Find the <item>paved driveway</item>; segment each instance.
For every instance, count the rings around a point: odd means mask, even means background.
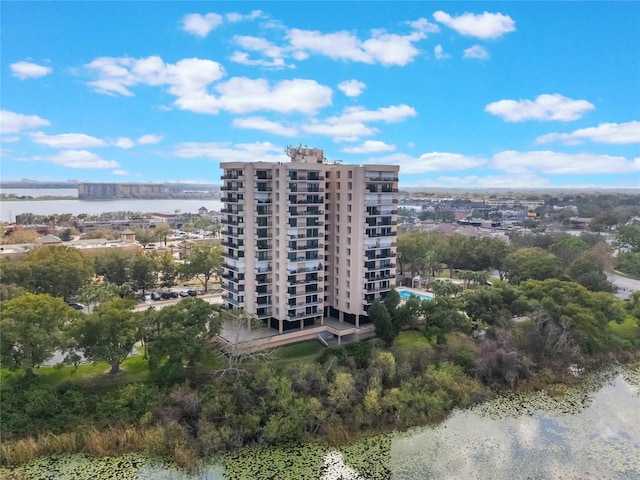
[[[640,291],[640,280],[637,280],[618,275],[614,273],[607,273],[608,280],[618,287],[618,291],[616,294],[617,297],[624,299],[628,298],[632,293],[636,291]]]

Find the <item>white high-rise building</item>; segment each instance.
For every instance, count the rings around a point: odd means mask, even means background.
[[[322,150],[297,147],[287,149],[292,162],[283,163],[255,162],[222,162],[224,230],[222,234],[224,250],[223,278],[224,302],[230,308],[242,308],[256,315],[280,333],[322,324],[329,317],[358,326],[371,322],[366,312],[375,299],[381,299],[395,286],[398,185],[398,166],[384,165],[349,165],[326,162]]]

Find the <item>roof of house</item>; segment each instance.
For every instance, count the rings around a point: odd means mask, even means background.
[[[47,234],[37,239],[38,244],[58,244],[63,242],[60,238],[50,234]]]

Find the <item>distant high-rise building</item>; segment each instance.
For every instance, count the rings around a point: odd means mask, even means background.
[[[324,324],[324,318],[331,317],[357,326],[370,322],[367,312],[373,302],[384,297],[395,286],[398,185],[398,166],[384,165],[351,165],[326,162],[322,149],[287,148],[291,163],[250,162],[222,162],[224,231],[222,244],[225,248],[223,270],[224,301],[229,308],[242,308],[267,321],[268,325],[280,332]]]

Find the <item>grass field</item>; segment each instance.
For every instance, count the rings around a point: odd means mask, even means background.
[[[608,326],[615,334],[622,338],[626,339],[637,338],[640,334],[640,327],[637,322],[632,316],[628,316],[625,321],[620,324],[613,321],[609,322]]]

